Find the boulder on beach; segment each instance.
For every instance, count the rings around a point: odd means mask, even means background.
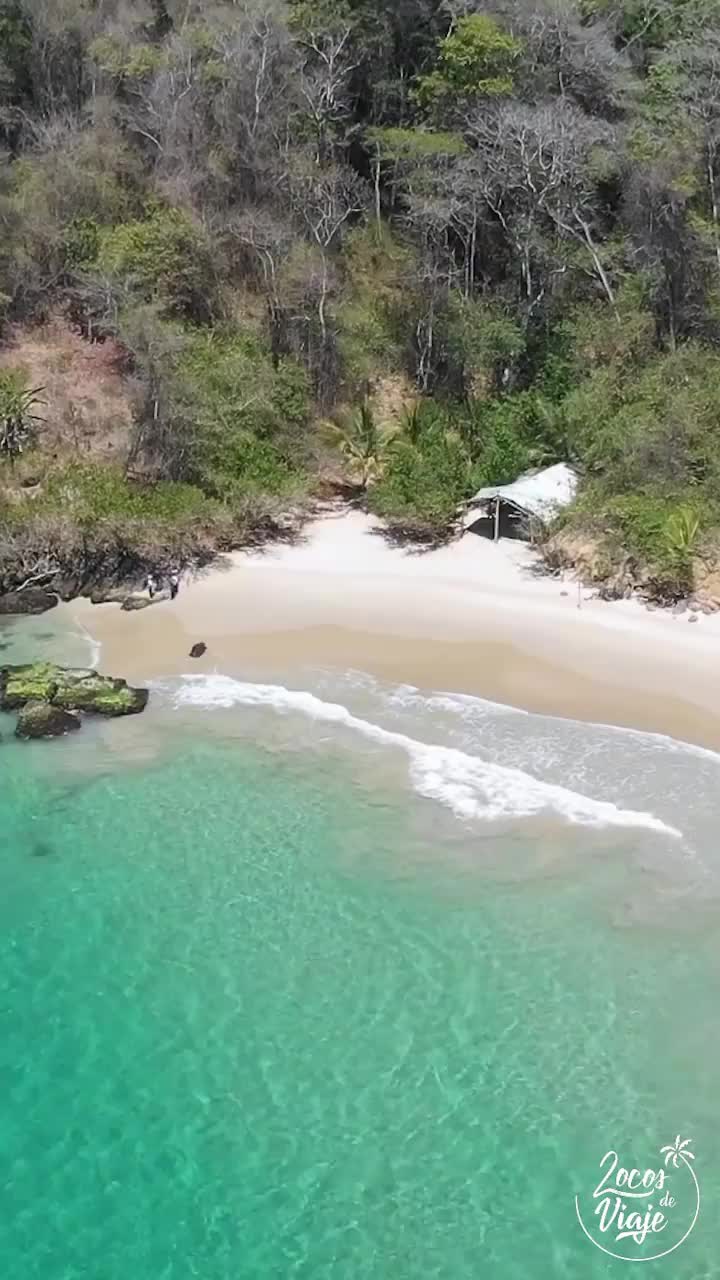
[[[123,604],[126,599],[132,594],[133,589],[131,585],[127,584],[119,587],[111,586],[100,586],[93,588],[90,594],[90,602],[95,605],[107,603]]]
[[[19,712],[15,733],[18,738],[27,739],[35,739],[60,736],[81,729],[80,720],[74,715],[58,707],[46,702],[28,702]]]
[[[43,613],[58,605],[58,596],[39,587],[29,587],[21,591],[11,592],[0,594],[0,615],[26,615]]]
[[[196,642],[191,648],[189,655],[192,658],[198,658],[203,656],[207,649],[205,642]]]
[[[144,710],[148,699],[148,689],[130,687],[124,679],[99,675],[95,670],[82,668],[63,668],[47,662],[0,667],[0,710],[14,710],[33,702],[46,703],[65,711],[82,711],[87,713],[110,716],[119,716],[138,713]]]
[[[136,611],[144,609],[152,605],[155,601],[146,596],[134,595],[129,595],[124,598],[120,608],[124,611]]]

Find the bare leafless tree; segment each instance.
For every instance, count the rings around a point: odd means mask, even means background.
[[[596,160],[600,149],[609,147],[613,135],[609,126],[586,116],[567,101],[560,100],[541,107],[529,107],[516,103],[504,104],[493,113],[476,114],[467,124],[476,147],[474,167],[480,193],[517,253],[527,316],[532,315],[545,293],[549,260],[552,269],[562,264],[562,242],[570,240],[585,246],[593,272],[613,308],[615,304],[614,290],[599,249],[594,228],[599,212]]]
[[[351,75],[357,64],[352,55],[351,44],[352,24],[340,22],[335,28],[320,30],[311,26],[303,31],[298,40],[300,51],[300,92],[315,138],[315,160],[321,166],[330,159],[333,139],[339,127],[349,114],[349,83]]]
[[[334,165],[319,169],[306,157],[299,157],[289,175],[288,186],[291,203],[312,244],[316,246],[320,256],[321,268],[318,302],[318,318],[323,349],[328,341],[327,310],[330,275],[329,267],[331,250],[338,244],[343,232],[367,207],[369,196],[367,185],[348,166]]]

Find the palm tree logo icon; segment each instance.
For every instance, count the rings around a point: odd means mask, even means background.
[[[687,1161],[695,1159],[693,1152],[685,1149],[689,1147],[691,1140],[689,1139],[682,1141],[679,1134],[675,1140],[674,1144],[669,1144],[661,1148],[661,1154],[665,1155],[665,1166],[672,1164],[673,1168],[678,1169],[681,1167],[681,1162],[688,1164],[688,1168],[691,1168]]]

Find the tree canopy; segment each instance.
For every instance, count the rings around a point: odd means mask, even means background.
[[[350,456],[343,422],[366,420],[394,438],[364,475],[369,499],[388,519],[447,528],[458,500],[479,480],[541,461],[569,459],[580,468],[596,522],[626,537],[615,500],[645,500],[684,528],[680,512],[703,505],[700,540],[717,528],[720,409],[714,390],[720,330],[720,9],[715,0],[512,0],[442,5],[435,0],[238,0],[143,0],[130,6],[117,0],[0,0],[0,321],[3,338],[61,313],[90,340],[122,343],[136,417],[127,466],[152,479],[196,486],[206,498],[231,504],[251,491],[287,492],[327,466],[331,419],[341,458]],[[390,379],[400,391],[389,421],[383,420],[383,387]],[[419,401],[424,425],[408,426]]]

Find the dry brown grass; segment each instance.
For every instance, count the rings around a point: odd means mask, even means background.
[[[69,455],[119,462],[126,461],[133,424],[132,385],[127,375],[127,359],[122,347],[112,339],[99,343],[89,343],[63,319],[58,317],[35,329],[14,328],[0,350],[0,368],[18,368],[25,371],[31,386],[44,388],[38,413],[44,419],[38,426],[38,444],[44,453],[60,458]]]
[[[410,379],[405,374],[390,374],[376,378],[369,400],[378,422],[382,427],[396,426],[417,400],[418,394]]]

